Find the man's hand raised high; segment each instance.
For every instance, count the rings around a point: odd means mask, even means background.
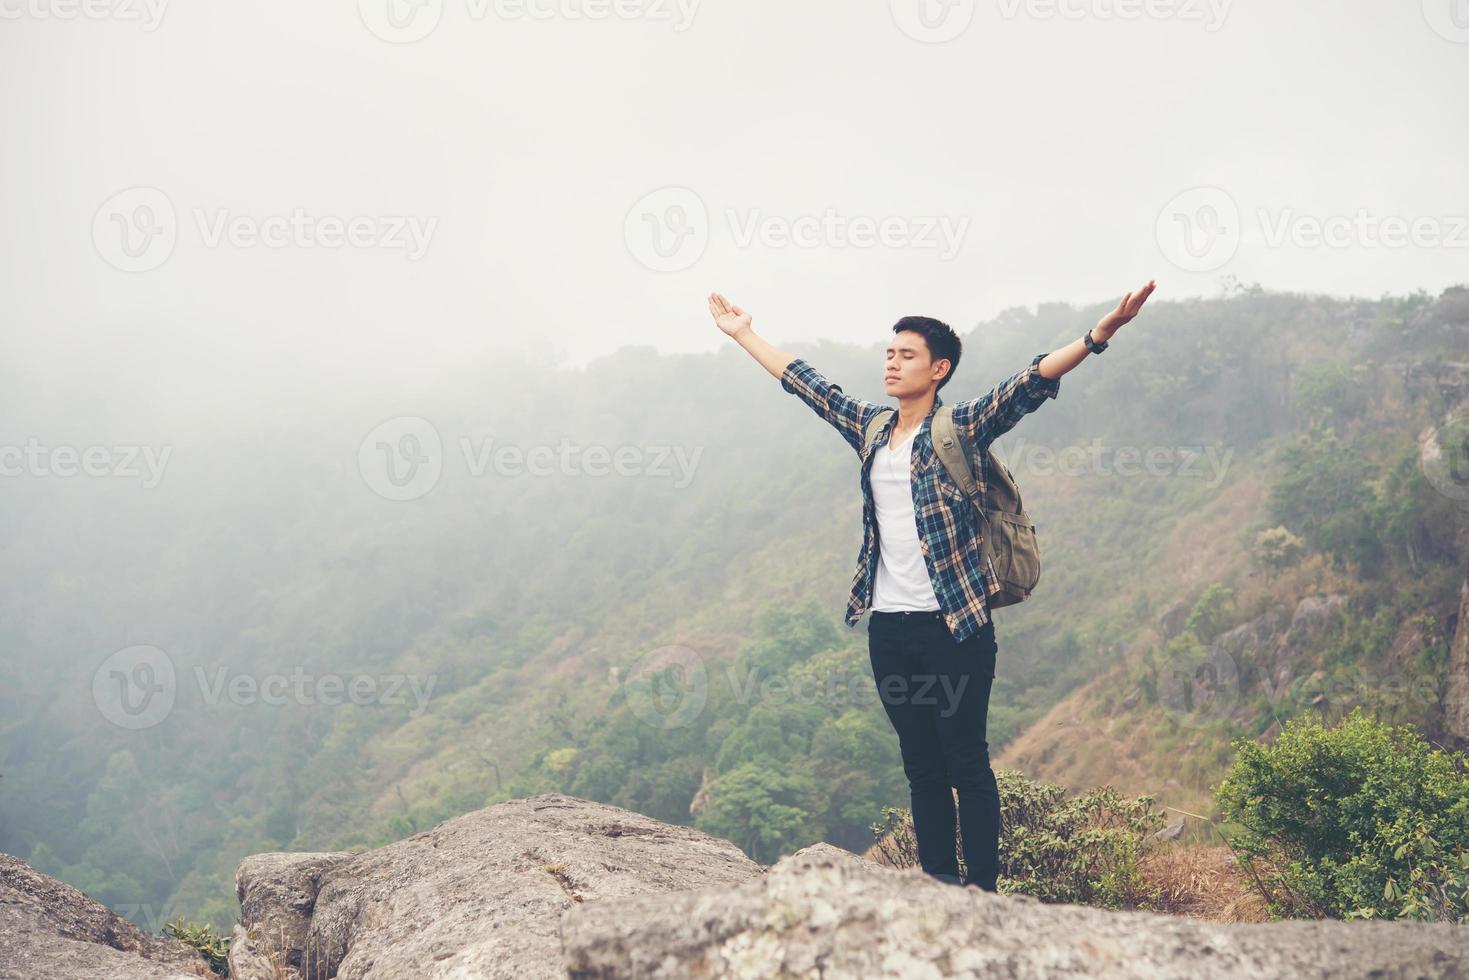
[[[708,299],[710,311],[718,327],[729,336],[734,337],[742,330],[750,327],[752,322],[751,315],[739,307],[732,304],[719,293],[711,293]]]

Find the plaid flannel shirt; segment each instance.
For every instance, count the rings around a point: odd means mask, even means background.
[[[910,461],[915,518],[922,553],[947,626],[956,641],[963,641],[990,620],[988,597],[1001,589],[993,567],[982,556],[978,514],[957,484],[950,477],[933,449],[929,431],[932,410],[913,437]],[[799,356],[786,366],[780,379],[783,390],[793,393],[833,426],[859,455],[864,532],[845,616],[846,623],[853,628],[870,606],[877,564],[878,534],[870,471],[876,450],[887,445],[897,414],[884,425],[871,450],[862,451],[867,423],[886,406],[848,396]],[[985,491],[984,466],[991,441],[1013,428],[1021,418],[1058,394],[1060,379],[1048,379],[1037,372],[1044,353],[1036,355],[1029,365],[982,396],[953,405],[954,426],[970,440],[974,455],[972,462],[980,494]],[[944,403],[936,393],[934,411]]]

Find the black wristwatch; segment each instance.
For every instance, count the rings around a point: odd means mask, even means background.
[[[1098,343],[1094,341],[1091,334],[1090,328],[1084,338],[1084,344],[1089,352],[1095,354],[1099,354],[1105,351],[1109,345],[1110,341]]]

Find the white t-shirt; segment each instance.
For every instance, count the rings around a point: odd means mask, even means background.
[[[875,448],[869,475],[873,493],[878,525],[879,552],[872,607],[872,611],[938,611],[940,605],[932,586],[919,541],[911,480],[911,454],[916,428],[895,449],[881,444]]]

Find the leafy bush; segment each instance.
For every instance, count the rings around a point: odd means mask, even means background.
[[[1464,755],[1434,749],[1410,726],[1388,727],[1356,710],[1330,729],[1308,715],[1287,723],[1271,747],[1243,739],[1235,740],[1237,754],[1215,797],[1225,818],[1245,828],[1231,839],[1274,915],[1350,918],[1406,918],[1464,923],[1469,880],[1469,778]],[[1254,867],[1257,858],[1266,866],[1262,872]]]
[[[1017,771],[1001,770],[996,772],[1000,790],[1002,821],[1000,848],[1001,892],[1028,894],[1047,902],[1068,902],[1114,908],[1146,907],[1156,896],[1140,874],[1139,860],[1152,834],[1165,823],[1161,813],[1152,809],[1153,798],[1146,795],[1127,800],[1109,786],[1098,787],[1074,798],[1066,798],[1064,789],[1056,784],[1033,782]]]
[[[1145,908],[1158,896],[1144,880],[1138,864],[1153,832],[1162,827],[1163,815],[1152,809],[1152,797],[1125,799],[1108,785],[1069,799],[1060,785],[1034,782],[1015,770],[996,771],[1001,801],[1002,827],[999,851],[1000,863],[999,892],[1031,895],[1045,902],[1067,902],[1113,908]],[[910,811],[898,808],[884,808],[882,821],[872,825],[879,860],[896,867],[914,867],[918,864]]]

